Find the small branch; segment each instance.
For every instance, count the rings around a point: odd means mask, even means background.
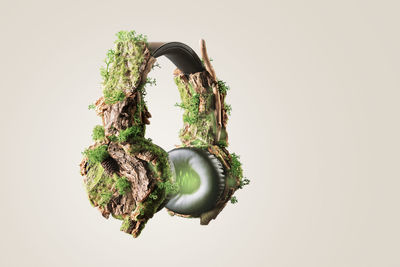
[[[216,141],[219,141],[220,137],[222,124],[222,120],[221,118],[222,112],[221,101],[219,91],[217,87],[217,78],[214,70],[209,59],[206,47],[205,40],[201,38],[200,42],[200,46],[202,58],[204,62],[206,69],[212,78],[213,80],[213,93],[215,96],[215,115],[217,123],[217,126]]]
[[[212,66],[210,61],[208,55],[206,47],[205,40],[201,38],[200,43],[201,55],[205,65],[207,71],[208,71],[215,81],[217,81],[217,79],[213,66]]]

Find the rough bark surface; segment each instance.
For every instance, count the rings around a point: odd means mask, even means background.
[[[239,187],[241,178],[230,172],[232,159],[229,151],[224,147],[228,145],[228,135],[226,131],[226,127],[228,118],[224,103],[226,92],[222,93],[220,91],[217,78],[208,56],[204,40],[201,40],[200,44],[203,60],[206,70],[202,72],[186,75],[178,69],[174,70],[174,75],[177,82],[183,104],[188,106],[193,99],[194,94],[199,94],[198,119],[193,123],[185,122],[180,134],[182,146],[189,147],[201,147],[208,150],[212,154],[221,162],[224,167],[227,178],[225,188],[220,198],[213,209],[200,215],[200,224],[207,225],[211,220],[216,218],[226,205],[231,198],[233,194]],[[169,210],[169,215],[176,215],[184,217],[191,217],[191,216],[180,214]],[[234,183],[228,183],[228,179],[233,179]]]
[[[87,157],[84,157],[80,165],[81,173],[84,177],[84,181],[87,185],[89,194],[89,198],[94,206],[97,206],[104,217],[108,218],[110,214],[115,217],[124,220],[121,230],[131,234],[135,237],[139,235],[148,219],[151,218],[161,204],[162,189],[157,187],[157,182],[162,181],[159,175],[148,169],[148,164],[157,165],[159,155],[155,155],[148,151],[134,152],[131,146],[136,141],[132,139],[123,142],[112,140],[111,137],[118,138],[119,132],[133,126],[142,127],[143,131],[137,136],[144,139],[144,134],[145,124],[150,124],[149,119],[151,116],[143,100],[142,91],[146,81],[148,74],[156,60],[155,58],[151,56],[149,51],[146,46],[143,53],[143,62],[139,69],[140,76],[136,83],[124,90],[125,96],[124,100],[111,104],[106,104],[104,96],[100,97],[95,103],[95,110],[98,115],[101,116],[105,134],[105,139],[97,142],[89,147],[89,150],[101,145],[107,145],[107,149],[109,157],[94,168],[104,168],[104,174],[100,177],[91,174],[90,169],[95,167],[89,163]],[[99,196],[104,190],[100,192],[95,191],[91,196],[90,191],[103,180],[111,181],[108,187],[104,186],[106,193],[112,194],[109,201],[102,205],[99,200]],[[118,177],[124,177],[129,183],[129,188],[126,193],[121,195],[116,188],[116,183],[111,179],[115,174]],[[160,198],[160,204],[148,197],[156,188]],[[156,210],[143,208],[149,203],[154,206]]]

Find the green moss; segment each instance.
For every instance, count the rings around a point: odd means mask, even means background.
[[[236,177],[230,176],[228,176],[227,179],[227,185],[232,188],[236,187],[237,183]]]
[[[230,171],[234,176],[242,178],[243,176],[241,165],[242,165],[240,161],[239,160],[240,156],[239,156],[234,153],[232,153],[231,156],[231,167]]]
[[[224,103],[224,108],[226,111],[227,115],[231,115],[232,108],[231,105]]]
[[[180,93],[182,101],[182,103],[177,103],[174,105],[180,107],[185,110],[184,111],[183,117],[183,121],[190,124],[193,124],[197,122],[199,118],[199,111],[200,95],[196,92],[190,84],[188,85],[189,87],[189,92],[186,91],[186,89],[185,85],[177,75],[174,79]]]
[[[124,100],[126,96],[123,90],[114,90],[106,89],[102,91],[105,99],[105,103],[108,104],[113,104],[117,102],[122,101]]]
[[[160,188],[164,188],[166,192],[167,195],[174,195],[178,193],[179,191],[179,185],[170,181],[167,181],[163,182],[159,182],[158,185]]]
[[[237,196],[232,196],[230,200],[231,203],[234,204],[238,202],[237,198],[235,197]]]
[[[119,141],[118,140],[118,137],[114,135],[111,135],[107,137],[110,141],[115,142]]]
[[[215,110],[215,98],[212,87],[205,88],[201,94],[197,93],[191,83],[187,83],[178,76],[174,78],[179,90],[182,102],[175,105],[184,109],[183,115],[184,127],[180,132],[180,137],[185,146],[186,145],[201,147],[205,147],[216,142],[215,139],[217,135],[218,128],[214,112]],[[220,135],[220,140],[226,139],[226,134],[224,134],[225,129],[222,129]],[[201,102],[202,108],[199,112],[200,107],[199,106]]]
[[[125,90],[128,90],[137,86],[140,78],[140,68],[144,61],[143,52],[147,43],[147,37],[138,33],[137,35],[135,31],[121,31],[116,34],[117,38],[114,49],[108,51],[105,61],[105,66],[101,67],[100,72],[103,79],[103,92],[106,104],[112,104],[125,99]]]
[[[147,93],[146,90],[147,85],[151,86],[156,85],[156,79],[148,77],[147,77],[145,81],[141,81],[141,82],[137,88],[137,91],[141,93],[141,96],[140,101],[137,101],[137,106],[136,110],[134,114],[134,118],[133,118],[136,125],[142,125],[144,131],[145,126],[142,121],[141,114],[144,112],[146,105],[145,97]],[[144,132],[140,135],[144,136]]]
[[[130,183],[126,178],[127,177],[117,177],[116,180],[115,186],[117,189],[120,195],[125,195],[126,193],[129,189],[131,184]]]
[[[223,147],[227,147],[228,145],[226,140],[219,140],[217,143],[218,146]]]
[[[100,199],[98,204],[101,206],[103,206],[107,205],[110,201],[112,197],[112,192],[105,192],[100,194]]]
[[[209,143],[208,145],[207,141],[199,139],[196,139],[190,142],[190,146],[201,148],[205,148],[208,147]]]
[[[103,126],[99,125],[96,125],[93,130],[92,135],[93,140],[96,141],[103,140],[105,137],[105,132]]]
[[[142,126],[138,126],[134,125],[130,127],[129,127],[124,130],[122,130],[119,132],[118,141],[121,142],[125,142],[132,138],[145,135],[144,134],[144,130]]]
[[[137,208],[137,214],[135,218],[137,220],[148,219],[152,217],[157,211],[160,205],[164,202],[166,195],[165,190],[161,189],[160,187],[156,187],[155,189],[144,202],[140,203],[139,204]]]
[[[150,198],[154,200],[156,200],[158,198],[157,194],[155,194],[154,192],[150,194],[149,197]]]
[[[218,88],[220,93],[224,94],[228,93],[227,92],[230,88],[224,81],[220,80],[218,80]]]
[[[121,31],[116,34],[117,38],[118,38],[115,42],[115,43],[122,42],[147,42],[147,36],[142,34],[138,34],[134,31],[133,30],[131,31]]]
[[[122,231],[127,232],[131,229],[133,228],[136,223],[136,222],[132,220],[129,216],[125,216],[125,219],[124,217],[123,222],[120,229]]]
[[[241,163],[239,160],[240,157],[234,153],[231,154],[231,158],[230,165],[231,166],[230,170],[228,172],[228,186],[237,188],[236,187],[240,188],[240,184],[242,183],[243,176],[242,164]],[[247,183],[248,182],[244,182],[243,180],[243,183]],[[239,185],[239,186],[237,185],[238,183]]]
[[[88,157],[89,161],[90,161],[94,163],[98,162],[100,163],[106,159],[109,155],[107,150],[108,146],[106,145],[102,145],[92,149],[86,149],[83,153]]]
[[[199,118],[199,109],[200,95],[196,93],[194,93],[191,98],[187,101],[180,103],[176,103],[175,106],[182,107],[185,111],[183,117],[183,121],[189,123],[189,124],[193,124],[197,122]]]

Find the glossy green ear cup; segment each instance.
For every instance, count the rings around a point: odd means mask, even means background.
[[[176,174],[176,183],[179,189],[178,193],[169,200],[165,207],[170,210],[185,215],[197,216],[214,208],[225,186],[225,181],[224,170],[220,162],[210,153],[198,148],[178,148],[169,152],[170,159],[173,163],[174,170]]]

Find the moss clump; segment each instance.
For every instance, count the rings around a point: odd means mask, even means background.
[[[117,177],[116,180],[115,186],[117,189],[120,195],[125,195],[128,190],[129,190],[131,184],[130,183],[126,178],[127,177]],[[115,176],[117,176],[116,173]]]
[[[228,93],[227,92],[230,88],[224,81],[220,80],[219,79],[217,83],[218,85],[218,89],[220,93],[224,94]]]
[[[230,165],[231,167],[228,172],[227,182],[228,186],[239,189],[241,189],[246,185],[250,184],[250,180],[246,178],[244,180],[243,175],[243,171],[241,162],[239,161],[240,157],[234,153],[231,153],[230,156],[231,156]]]
[[[241,165],[242,165],[240,161],[239,160],[240,156],[239,156],[234,153],[232,153],[231,156],[231,167],[230,171],[233,176],[238,177],[241,179],[243,177],[243,173]]]
[[[231,115],[232,108],[230,104],[228,104],[224,103],[224,108],[227,114],[227,115]]]
[[[104,90],[103,92],[106,104],[113,104],[117,102],[122,101],[124,100],[126,96],[123,90],[119,90],[119,89],[117,90]]]
[[[135,31],[121,31],[116,34],[117,38],[114,49],[108,51],[105,61],[106,66],[100,68],[101,75],[103,79],[103,92],[106,104],[112,104],[125,99],[125,88],[135,88],[140,80],[140,68],[144,61],[144,57],[143,53],[147,44],[147,37],[138,33],[137,35]]]
[[[231,203],[234,204],[238,202],[237,198],[235,197],[237,196],[232,196],[230,200]]]
[[[118,140],[118,137],[115,135],[111,135],[107,137],[110,141],[115,142],[119,141]]]
[[[132,220],[129,216],[126,216],[123,218],[123,222],[120,229],[122,231],[127,232],[131,229],[133,228],[136,223],[136,222]]]
[[[93,162],[94,163],[98,162],[100,163],[106,159],[109,155],[109,154],[107,150],[108,146],[106,145],[101,145],[92,149],[87,149],[82,153],[88,157],[89,161]]]
[[[231,167],[228,173],[228,178],[227,182],[230,187],[237,187],[238,189],[242,189],[242,188],[250,183],[249,179],[243,177],[243,171],[241,162],[239,161],[240,157],[234,153],[231,154],[231,161],[230,163]]]
[[[105,134],[104,127],[100,125],[96,125],[93,129],[92,136],[93,140],[96,141],[103,140],[105,138]]]
[[[109,203],[112,197],[113,193],[111,192],[104,192],[106,193],[101,193],[100,195],[100,199],[98,204],[101,206],[103,206]]]
[[[134,138],[139,136],[143,136],[144,134],[144,129],[142,125],[140,126],[132,125],[134,126],[129,127],[124,130],[122,130],[119,132],[118,141],[121,142],[125,142],[129,140],[130,138]]]
[[[137,220],[141,220],[151,218],[157,211],[159,207],[164,201],[166,197],[166,191],[161,188],[157,186],[156,187],[146,200],[138,205],[134,213],[135,215],[135,219]]]

